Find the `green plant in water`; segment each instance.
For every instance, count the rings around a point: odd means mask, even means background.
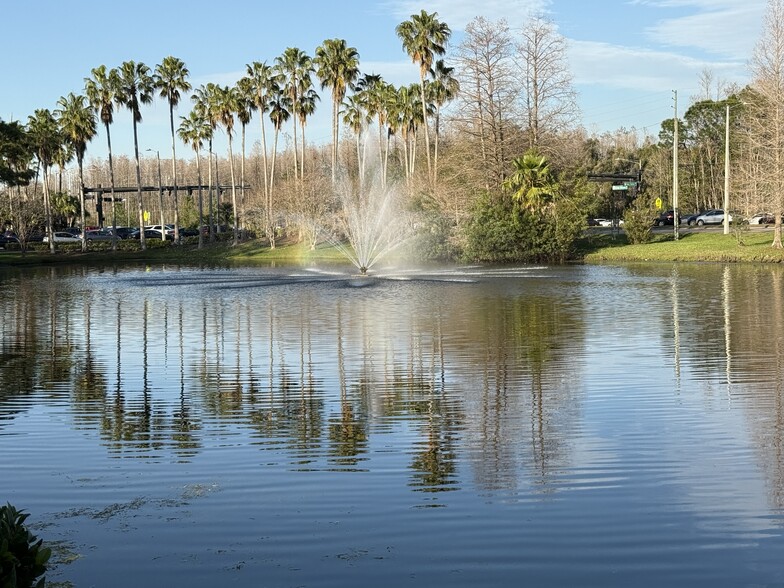
[[[46,571],[46,565],[51,555],[51,549],[42,547],[43,541],[31,533],[24,524],[29,515],[15,509],[10,503],[0,507],[0,588],[43,588],[46,584],[43,575]]]

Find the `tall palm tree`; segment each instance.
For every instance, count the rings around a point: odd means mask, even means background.
[[[445,46],[451,34],[449,27],[438,19],[436,12],[429,14],[423,9],[420,14],[411,15],[410,19],[399,24],[396,28],[396,33],[402,42],[403,48],[411,58],[414,63],[418,63],[420,68],[420,86],[426,150],[429,179],[433,181],[426,105],[425,88],[425,78],[431,69],[434,56],[445,54]]]
[[[241,186],[240,219],[241,224],[244,228],[245,222],[245,206],[246,202],[245,193],[245,172],[246,150],[246,132],[247,126],[250,122],[253,112],[256,108],[254,98],[255,94],[254,90],[253,81],[247,77],[243,77],[237,83],[236,87],[238,102],[237,118],[241,125],[241,159],[240,182]]]
[[[336,182],[336,170],[338,159],[339,110],[348,88],[352,86],[359,76],[359,55],[355,47],[348,47],[344,39],[327,39],[317,48],[314,63],[316,67],[316,74],[320,80],[322,89],[331,88],[333,101],[332,110],[332,182]]]
[[[198,246],[199,250],[203,248],[203,231],[204,217],[202,183],[201,161],[200,152],[204,145],[204,139],[212,140],[213,128],[199,109],[193,109],[187,118],[181,117],[181,123],[178,129],[178,134],[181,140],[192,147],[195,152],[197,161],[198,201],[199,231]]]
[[[388,131],[386,127],[389,108],[394,101],[395,90],[393,86],[385,82],[379,74],[364,74],[357,83],[355,92],[363,96],[363,101],[366,106],[369,116],[377,118],[378,126],[378,153],[382,187],[386,188],[387,174],[388,146]]]
[[[132,113],[134,142],[134,151],[136,168],[137,190],[138,220],[140,228],[140,242],[142,250],[146,250],[146,242],[144,234],[144,215],[141,184],[140,162],[138,144],[138,123],[142,122],[141,105],[151,103],[153,99],[154,83],[149,67],[140,62],[126,61],[121,64],[118,71],[119,81],[115,98],[118,104],[127,108]]]
[[[115,183],[111,142],[110,126],[113,122],[114,104],[119,83],[119,77],[116,69],[107,70],[106,65],[101,65],[91,70],[92,78],[85,78],[85,93],[91,105],[99,116],[106,130],[109,168],[113,235],[112,242],[112,247],[115,251],[117,246],[116,230]]]
[[[298,163],[298,154],[297,127],[300,104],[300,99],[303,90],[310,86],[302,80],[309,79],[314,70],[312,58],[298,48],[288,47],[282,55],[276,58],[276,64],[280,73],[284,76],[286,81],[284,90],[289,100],[293,123],[294,157],[295,177],[297,177]]]
[[[366,126],[369,125],[372,119],[367,109],[366,97],[361,93],[356,93],[345,98],[341,112],[344,124],[352,131],[355,137],[356,146],[358,171],[360,191],[365,184],[365,160],[362,147],[362,135]]]
[[[265,125],[265,114],[269,111],[271,99],[279,93],[283,78],[277,69],[264,63],[254,62],[246,66],[246,71],[254,90],[254,101],[259,114],[262,142],[262,157],[264,177],[264,189],[265,203],[269,196],[269,172]]]
[[[64,141],[62,132],[53,114],[47,109],[38,109],[28,118],[27,131],[42,170],[43,180],[44,206],[46,219],[46,229],[51,253],[55,253],[55,245],[53,237],[52,216],[52,209],[49,191],[49,181],[48,172],[53,162],[53,157]]]
[[[176,148],[174,118],[174,108],[178,105],[181,98],[181,93],[191,91],[191,85],[188,81],[189,72],[183,61],[173,56],[166,56],[156,68],[154,75],[154,84],[161,97],[167,100],[169,107],[172,155],[172,167],[174,202],[174,242],[179,244],[179,216]]]
[[[281,89],[277,94],[271,97],[269,105],[270,107],[269,116],[274,128],[274,137],[271,166],[270,171],[269,190],[266,209],[267,215],[267,230],[270,241],[271,250],[275,248],[275,217],[273,211],[273,193],[275,165],[276,159],[278,138],[283,124],[291,117],[289,97]]]
[[[303,89],[300,95],[300,102],[297,115],[301,130],[301,137],[302,141],[300,147],[301,151],[300,162],[300,180],[304,181],[305,155],[306,150],[305,129],[307,120],[315,111],[316,107],[316,103],[320,98],[316,91],[311,88]]]
[[[435,108],[435,138],[433,168],[433,173],[436,183],[438,179],[438,152],[440,132],[440,119],[441,107],[450,102],[457,96],[460,88],[459,81],[452,74],[455,68],[446,66],[443,60],[437,60],[434,65],[431,71],[432,81],[426,84],[426,91],[429,103],[433,104]]]
[[[233,87],[226,86],[222,87],[218,86],[215,95],[215,102],[214,100],[216,118],[225,129],[228,137],[228,151],[232,186],[231,187],[233,212],[233,227],[234,231],[233,240],[234,247],[238,244],[238,212],[236,192],[236,185],[233,152],[233,132],[235,120],[234,117],[239,108],[239,100],[237,90]]]
[[[79,179],[80,220],[82,233],[82,251],[86,251],[87,243],[85,236],[85,209],[83,165],[87,144],[96,135],[96,120],[94,112],[85,96],[69,93],[67,97],[61,97],[58,102],[58,108],[55,113],[66,140],[73,148],[77,160]]]
[[[209,237],[212,243],[215,239],[215,223],[213,189],[213,142],[214,130],[217,126],[217,121],[215,105],[215,97],[218,86],[213,83],[209,83],[196,89],[192,97],[197,115],[205,120],[212,130],[208,137],[208,203]]]

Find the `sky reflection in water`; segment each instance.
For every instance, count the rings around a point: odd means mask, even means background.
[[[758,584],[784,582],[782,566],[782,379],[784,375],[782,267],[666,266],[453,268],[404,273],[381,267],[371,280],[335,270],[55,269],[8,271],[2,276],[7,295],[1,302],[0,499],[30,511],[40,536],[81,557],[56,568],[49,578],[81,585],[219,585],[395,586],[560,585]]]

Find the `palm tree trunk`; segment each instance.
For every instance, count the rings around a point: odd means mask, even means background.
[[[263,107],[259,106],[260,116],[259,114],[262,140],[262,148],[263,152],[262,155],[264,179],[264,190],[265,202],[269,197],[268,176],[269,172],[268,165],[266,138],[264,120],[264,112]]]
[[[362,191],[364,184],[364,163],[362,158],[361,149],[361,131],[356,133],[356,145],[358,168],[359,180],[360,192]]]
[[[138,145],[137,124],[135,116],[132,113],[133,123],[134,148],[136,167],[137,193],[138,218],[140,229],[140,246],[142,251],[146,250],[146,241],[144,233],[144,216],[141,183],[141,175],[139,155]],[[81,228],[84,232],[84,227]]]
[[[301,148],[300,171],[300,180],[304,183],[304,167],[306,146],[305,133],[305,123],[303,120],[301,123],[301,131],[302,141]],[[334,178],[333,181],[334,184]]]
[[[228,134],[228,148],[229,154],[230,170],[232,185],[231,189],[232,193],[233,219],[233,246],[238,245],[238,212],[236,192],[236,187],[234,163],[232,147],[232,135],[230,131]]]
[[[332,155],[332,184],[334,185],[336,181],[337,153],[338,147],[339,122],[338,118],[339,108],[338,100],[333,100],[332,119],[332,132],[333,136]]]
[[[432,188],[433,177],[432,172],[430,148],[428,124],[427,111],[427,104],[425,96],[424,71],[420,68],[420,86],[422,105],[423,123],[424,127],[425,143],[427,159],[428,173],[428,181]]]
[[[110,178],[111,207],[112,213],[112,250],[116,252],[117,246],[117,227],[116,214],[115,191],[115,184],[111,143],[109,124],[107,121],[105,125],[107,135],[108,155]]]
[[[246,138],[246,125],[242,123],[242,133],[241,146],[242,150],[241,165],[241,199],[240,222],[242,225],[244,234],[245,218],[245,207],[246,203],[245,182]]]
[[[198,215],[199,219],[198,224],[198,249],[202,249],[204,245],[203,230],[203,200],[202,179],[200,151],[196,148],[197,168],[198,194]]]
[[[278,140],[279,131],[276,128],[270,173],[268,204],[267,208],[268,220],[267,225],[268,235],[270,242],[270,248],[275,250],[275,238],[274,215],[272,210],[273,198],[274,175]]]
[[[382,189],[386,187],[386,159],[387,155],[384,150],[383,145],[383,124],[381,114],[378,117],[378,143],[379,161],[381,168]],[[387,142],[387,151],[388,149],[388,140]]]
[[[47,168],[44,164],[42,167],[43,182],[44,204],[46,223],[46,228],[49,244],[50,253],[54,254],[56,251],[53,235],[53,227],[51,207],[51,202],[48,183],[48,177]],[[23,248],[23,252],[27,251]],[[22,245],[24,248],[24,243]]]
[[[434,181],[434,185],[438,182],[438,149],[439,145],[440,125],[440,107],[437,106],[436,110],[435,119],[435,130],[434,149],[433,172]]]
[[[179,209],[178,196],[177,173],[176,147],[173,108],[173,103],[169,101],[170,111],[170,121],[172,153],[173,195],[174,193],[174,244],[180,244],[179,225]]]
[[[81,249],[83,253],[87,250],[87,242],[85,238],[85,197],[84,192],[83,169],[83,156],[77,153],[77,160],[79,177],[80,199],[80,219],[82,230],[82,236]],[[96,196],[97,198],[101,197],[100,192]]]
[[[209,160],[208,165],[209,169],[208,180],[208,207],[209,229],[209,238],[210,242],[215,242],[214,210],[213,205],[213,185],[212,142],[212,138],[209,141]]]

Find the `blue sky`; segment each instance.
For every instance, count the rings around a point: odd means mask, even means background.
[[[209,82],[234,84],[250,61],[272,61],[288,47],[297,46],[312,55],[324,38],[343,38],[359,51],[361,71],[378,73],[395,85],[418,81],[418,70],[403,51],[395,32],[396,25],[422,9],[436,13],[453,30],[451,48],[460,43],[464,26],[478,14],[493,21],[504,17],[512,29],[521,27],[530,11],[542,12],[552,19],[569,43],[569,60],[586,130],[598,133],[631,126],[655,135],[662,120],[672,116],[673,90],[678,90],[679,113],[683,113],[699,87],[699,74],[708,67],[719,81],[743,84],[748,81],[748,63],[760,34],[767,0],[428,0],[300,0],[289,2],[191,0],[187,2],[139,0],[134,3],[81,0],[75,2],[10,0],[2,11],[5,24],[0,40],[0,119],[25,121],[36,108],[55,108],[58,97],[83,90],[83,81],[98,64],[114,67],[127,60],[142,61],[152,68],[169,54],[185,61],[194,86]],[[154,105],[145,107],[139,133],[140,149],[159,149],[162,156],[170,151],[167,106],[159,99]],[[113,148],[116,153],[132,153],[131,119],[128,111],[118,109],[112,129]],[[308,126],[308,142],[329,142],[329,94],[324,91],[320,112]],[[88,156],[106,157],[105,138],[101,132],[88,148]],[[258,140],[258,121],[250,125],[248,141]],[[184,100],[177,114],[186,116],[191,102]]]

